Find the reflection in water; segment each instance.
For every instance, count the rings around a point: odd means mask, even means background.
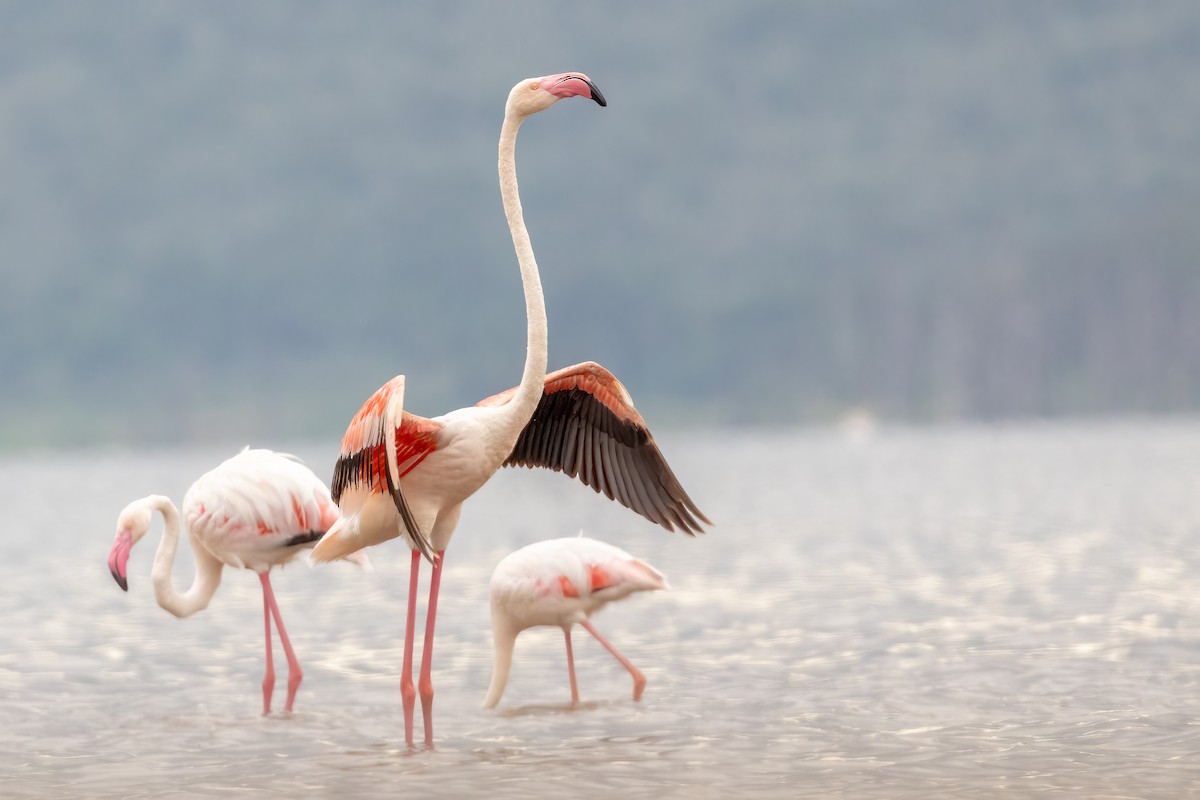
[[[572,705],[568,702],[560,705],[529,705],[520,707],[504,708],[499,709],[495,712],[498,716],[507,718],[534,715],[563,714],[583,713],[600,708],[604,704],[594,701],[590,702],[581,700],[577,705]]]
[[[306,674],[294,715],[254,714],[262,665],[259,584],[249,572],[229,572],[207,614],[180,622],[155,606],[149,582],[150,551],[133,554],[129,596],[113,585],[104,562],[117,512],[130,499],[157,491],[179,497],[193,476],[233,448],[130,455],[77,455],[0,461],[8,515],[0,544],[0,769],[4,797],[189,797],[259,790],[285,796],[398,794],[505,797],[544,793],[784,797],[1180,797],[1200,782],[1200,549],[1200,423],[1160,423],[876,431],[866,441],[813,431],[681,437],[662,441],[685,484],[718,525],[696,540],[663,532],[558,475],[504,472],[468,506],[447,557],[434,667],[439,741],[434,751],[404,749],[398,683],[408,556],[397,546],[373,551],[374,571],[293,564],[274,585]],[[600,621],[649,679],[642,702],[628,700],[628,677],[597,643],[580,637],[575,655],[585,703],[571,710],[559,630],[529,631],[517,643],[517,666],[498,712],[481,711],[492,659],[486,584],[496,561],[520,545],[582,530],[661,565],[674,587],[651,602],[609,607]],[[302,446],[296,450],[321,474],[334,453]],[[192,568],[181,552],[177,582]],[[67,504],[61,486],[78,487]]]

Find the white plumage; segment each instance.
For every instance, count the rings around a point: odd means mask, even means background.
[[[288,541],[306,533],[324,533],[340,516],[325,484],[308,468],[292,456],[262,449],[247,449],[199,477],[185,494],[182,511],[185,524],[193,540],[226,565],[262,572],[287,563],[314,545],[314,540],[287,545]]]
[[[167,496],[153,495],[129,503],[119,515],[116,536],[108,558],[109,570],[122,589],[127,589],[127,562],[133,546],[149,531],[155,510],[164,516],[164,531],[150,572],[158,605],[178,617],[187,617],[205,608],[217,590],[224,565],[252,570],[258,574],[263,589],[267,671],[263,682],[263,713],[268,714],[275,680],[270,637],[271,619],[275,622],[289,666],[286,711],[291,711],[302,673],[285,630],[269,579],[270,568],[288,562],[313,545],[340,516],[325,484],[296,458],[267,450],[246,449],[199,477],[184,496],[182,516],[194,550],[195,572],[191,586],[182,594],[174,588],[171,573],[180,533],[180,512]]]
[[[330,489],[344,516],[316,545],[310,557],[316,564],[343,557],[364,547],[400,537],[412,549],[400,688],[407,745],[414,747],[415,698],[421,701],[426,746],[433,746],[433,700],[432,657],[437,606],[446,549],[457,526],[463,504],[503,466],[543,467],[575,477],[665,529],[699,533],[709,522],[679,484],[624,387],[609,371],[591,361],[548,373],[548,333],[545,303],[538,267],[520,201],[515,155],[518,131],[527,118],[568,97],[585,97],[604,107],[606,100],[593,82],[583,73],[568,72],[522,80],[508,93],[498,146],[498,175],[501,198],[521,276],[526,315],[526,357],[519,385],[479,401],[476,405],[429,418],[403,410],[404,376],[394,377],[368,398],[347,426]],[[413,665],[418,577],[422,555],[432,563],[419,679],[413,680]]]
[[[514,552],[498,563],[491,580],[491,607],[495,652],[492,680],[484,706],[489,709],[497,704],[507,683],[516,638],[521,631],[536,626],[557,626],[564,630],[573,705],[579,701],[573,661],[570,629],[576,624],[583,626],[629,671],[634,681],[633,699],[639,699],[646,683],[643,674],[591,626],[589,617],[608,603],[641,591],[668,589],[665,576],[649,564],[612,545],[580,536],[537,542]]]

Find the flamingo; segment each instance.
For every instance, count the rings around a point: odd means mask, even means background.
[[[155,510],[164,517],[164,531],[153,562],[152,580],[158,605],[178,618],[185,618],[207,607],[219,584],[224,565],[256,571],[263,587],[266,670],[262,686],[264,715],[269,714],[275,679],[272,654],[271,619],[275,622],[288,664],[286,711],[292,712],[295,696],[303,675],[287,635],[269,578],[270,569],[286,563],[311,546],[330,528],[340,514],[323,482],[302,463],[288,455],[262,449],[246,449],[199,477],[185,494],[182,513],[194,549],[195,571],[191,586],[181,594],[172,585],[171,574],[179,538],[180,512],[167,496],[153,495],[131,502],[120,512],[115,539],[107,560],[112,575],[123,590],[128,590],[127,563],[132,547],[148,532]]]
[[[579,623],[628,670],[633,679],[633,701],[639,701],[646,683],[643,673],[638,669],[595,629],[588,618],[610,602],[622,599],[635,592],[668,589],[666,578],[649,564],[612,545],[580,536],[536,542],[509,554],[495,567],[490,586],[495,657],[491,682],[484,704],[484,708],[494,708],[500,699],[508,680],[516,637],[524,629],[544,625],[561,627],[564,633],[572,701],[572,707],[579,704],[579,696],[574,667],[571,633],[573,624]]]
[[[415,698],[420,693],[426,747],[433,746],[432,647],[445,550],[458,523],[462,504],[503,465],[541,466],[569,474],[671,531],[677,526],[691,535],[701,530],[700,521],[708,522],[673,475],[626,390],[611,373],[590,361],[547,374],[547,320],[539,273],[522,212],[515,165],[515,142],[522,121],[567,97],[581,96],[606,106],[602,93],[584,73],[570,72],[519,81],[508,95],[500,134],[498,167],[501,196],[521,274],[527,318],[527,353],[520,384],[471,406],[429,419],[403,410],[405,376],[399,374],[376,391],[353,417],[343,437],[331,489],[343,515],[316,545],[309,558],[316,564],[344,557],[364,547],[402,536],[412,549],[401,685],[406,745],[413,747]],[[419,685],[414,687],[412,674],[417,585],[422,554],[432,563]]]

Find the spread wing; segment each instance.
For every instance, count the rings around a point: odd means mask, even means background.
[[[432,562],[433,552],[426,536],[419,528],[401,489],[399,480],[435,450],[440,423],[403,411],[404,376],[400,374],[385,384],[368,399],[355,415],[342,439],[341,452],[335,467],[331,490],[334,501],[340,503],[343,495],[349,489],[362,488],[371,493],[386,494],[391,496],[405,526],[419,549]]]
[[[593,362],[586,362],[547,374],[542,398],[504,466],[544,467],[566,473],[670,531],[677,527],[691,535],[702,531],[701,523],[712,524],[689,497],[670,468],[625,388],[608,370]],[[510,401],[515,388],[481,401],[480,405],[501,405]]]

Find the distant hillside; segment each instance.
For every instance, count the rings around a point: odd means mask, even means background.
[[[409,407],[433,415],[516,383],[525,351],[521,291],[495,182],[495,144],[505,95],[519,77],[583,68],[608,95],[608,109],[573,101],[529,122],[517,152],[525,210],[544,277],[551,327],[551,367],[594,358],[620,375],[654,426],[820,422],[861,407],[890,419],[929,420],[1200,409],[1200,158],[1200,16],[1193,3],[901,4],[678,3],[649,4],[159,3],[9,4],[0,31],[0,375],[0,448],[227,438],[262,443],[303,436],[336,437],[367,393],[399,371],[409,375]]]

